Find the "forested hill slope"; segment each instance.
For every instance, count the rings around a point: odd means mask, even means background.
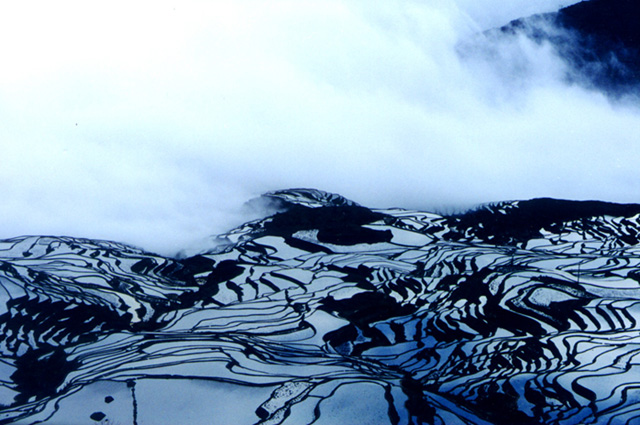
[[[632,93],[638,94],[640,85],[640,8],[640,3],[634,0],[591,0],[580,2],[553,13],[518,19],[499,29],[503,33],[514,34],[523,32],[536,40],[551,42],[572,67],[574,72],[567,78],[576,82],[586,84],[603,90],[616,97]]]

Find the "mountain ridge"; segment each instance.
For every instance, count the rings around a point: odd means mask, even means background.
[[[640,5],[631,0],[588,0],[577,3],[554,12],[517,19],[489,33],[498,32],[511,35],[523,33],[539,43],[548,42],[554,46],[558,53],[573,70],[565,77],[571,82],[586,85],[603,91],[614,98],[632,94],[637,95],[640,84],[640,30],[637,23],[640,18]]]

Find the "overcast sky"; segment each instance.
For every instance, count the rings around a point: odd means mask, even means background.
[[[294,187],[313,187],[338,193],[370,207],[459,208],[482,202],[543,196],[640,202],[637,136],[640,132],[640,108],[624,103],[611,103],[603,95],[563,83],[564,65],[548,45],[537,46],[523,39],[486,41],[473,34],[523,15],[553,10],[573,2],[557,0],[537,1],[495,0],[273,1],[35,2],[26,0],[0,6],[0,42],[3,61],[0,70],[0,238],[36,233],[120,240],[167,254],[178,250],[200,238],[227,230],[245,220],[242,203],[266,191]]]

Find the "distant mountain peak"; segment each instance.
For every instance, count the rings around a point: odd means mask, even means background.
[[[265,193],[261,196],[280,201],[286,204],[299,205],[307,207],[314,208],[329,206],[354,206],[358,204],[338,194],[328,192],[316,189],[306,188],[297,188],[293,189],[279,190]]]
[[[640,3],[634,0],[592,0],[580,2],[562,9],[557,12],[520,18],[498,29],[500,32],[509,34],[522,33],[539,42],[546,41],[554,45],[560,55],[571,67],[573,74],[566,76],[568,80],[602,90],[612,96],[617,97],[633,93],[640,94],[640,17]]]

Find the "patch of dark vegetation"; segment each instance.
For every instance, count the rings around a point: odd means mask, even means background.
[[[69,373],[78,366],[76,362],[68,360],[65,351],[59,347],[44,346],[39,348],[29,350],[17,358],[15,364],[16,370],[11,376],[11,380],[16,384],[16,390],[20,393],[14,398],[17,404],[25,403],[34,397],[36,400],[55,395]]]
[[[381,213],[375,212],[367,208],[355,205],[328,206],[315,208],[298,205],[291,205],[286,211],[277,213],[264,225],[264,232],[269,235],[280,236],[289,238],[296,232],[308,230],[318,230],[317,237],[320,242],[342,245],[353,245],[363,243],[367,244],[391,241],[392,235],[390,231],[381,231],[361,226],[385,219],[386,215]]]
[[[534,238],[541,237],[541,229],[560,232],[564,223],[581,221],[587,226],[589,220],[598,217],[607,216],[630,217],[640,213],[640,204],[620,204],[598,201],[574,201],[545,198],[539,198],[526,201],[521,201],[514,207],[500,208],[500,206],[480,208],[466,213],[447,217],[448,225],[455,229],[448,237],[451,241],[466,233],[470,233],[486,242],[502,245],[513,245]]]

